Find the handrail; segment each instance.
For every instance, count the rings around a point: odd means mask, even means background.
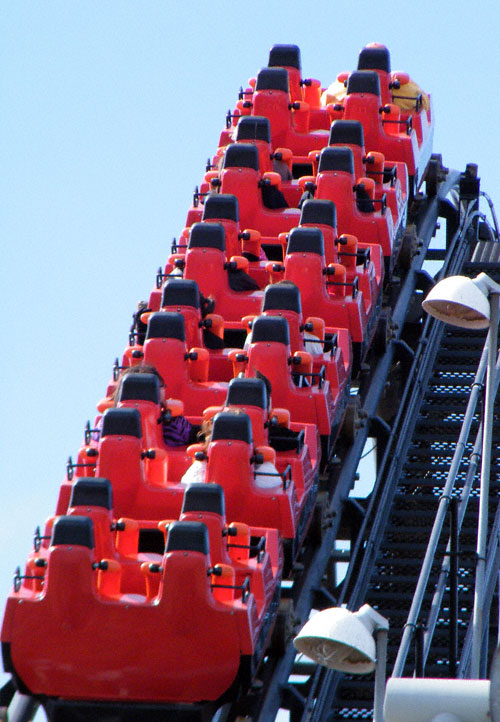
[[[398,677],[402,676],[406,659],[420,612],[442,530],[452,492],[455,485],[458,470],[464,454],[486,369],[487,351],[484,347],[467,406],[459,437],[439,502],[438,507],[410,609],[404,629],[393,670],[392,677]]]
[[[350,554],[355,557],[365,540],[364,530],[369,524],[369,520],[376,509],[385,507],[390,491],[386,482],[387,472],[386,463],[396,464],[401,457],[397,449],[391,446],[391,439],[398,445],[402,444],[407,436],[406,427],[409,422],[409,418],[406,411],[409,407],[414,407],[413,397],[419,393],[423,382],[422,375],[426,373],[422,365],[422,359],[425,349],[434,347],[439,327],[434,319],[427,317],[424,322],[424,328],[413,359],[412,365],[402,397],[398,412],[384,455],[366,514],[354,549]],[[454,253],[454,248],[467,232],[475,216],[475,212],[466,212],[462,227],[458,228],[451,241],[447,255],[448,262],[444,266],[453,272],[459,259],[459,254]],[[361,569],[357,569],[358,578],[363,578],[365,569],[376,552],[376,545],[371,540],[378,535],[375,531],[376,519],[371,528],[370,538],[367,542]],[[354,566],[349,567],[343,589],[349,588],[349,577],[353,572]],[[350,601],[349,607],[356,607],[360,600],[354,599]],[[377,487],[382,487],[382,497],[377,494]],[[341,595],[340,600],[345,601]]]
[[[447,579],[451,564],[451,560],[449,555],[451,552],[451,545],[449,541],[446,550],[446,555],[441,568],[435,590],[425,627],[424,639],[423,662],[424,668],[430,650],[434,632],[438,619],[442,601],[446,588]],[[473,451],[470,456],[464,486],[460,498],[459,507],[457,513],[457,535],[460,533],[468,502],[472,485],[479,466],[479,461],[481,456],[482,424],[478,431]]]
[[[430,649],[433,635],[446,585],[446,581],[450,565],[450,560],[447,556],[443,562],[432,603],[429,612],[425,635],[424,650],[424,664]],[[459,534],[465,516],[468,500],[470,495],[471,489],[481,455],[482,433],[482,422],[478,430],[473,450],[469,458],[466,478],[460,499],[460,504],[458,512],[458,532]],[[494,392],[496,395],[500,382],[500,352],[495,369]],[[466,636],[462,655],[466,652],[467,640]],[[449,543],[446,551],[447,555],[450,547]],[[491,538],[494,536],[494,531],[492,531]],[[463,668],[463,659],[460,667]],[[480,364],[484,361],[482,356]]]
[[[401,677],[417,623],[430,575],[453,489],[455,485],[458,469],[463,457],[480,391],[483,385],[487,361],[487,347],[485,343],[472,388],[458,441],[439,503],[437,511],[409,613],[404,628],[392,674],[395,677]],[[449,566],[449,556],[442,565],[441,574],[445,576],[437,581],[443,586],[436,590],[429,615],[430,626],[424,638],[424,665],[429,651],[439,609],[437,605],[438,600],[440,605],[444,591],[444,584]],[[465,235],[476,218],[481,216],[479,211],[475,210],[471,213],[466,213],[460,235]],[[470,492],[470,486],[464,499],[465,487],[462,495],[459,518],[459,530]],[[445,272],[443,268],[437,277],[444,278]],[[476,439],[474,453],[481,453],[476,448],[478,443]],[[498,374],[496,370],[495,382],[498,386]],[[473,453],[471,458],[476,458]]]
[[[424,384],[422,361],[426,356],[423,348],[435,348],[438,325],[430,317],[425,320],[420,342],[414,356],[412,367],[400,401],[398,412],[391,431],[366,513],[359,529],[356,542],[351,552],[351,560],[336,604],[347,603],[348,608],[353,609],[358,607],[363,600],[365,580],[369,578],[368,570],[375,554],[380,535],[380,529],[376,521],[383,515],[379,512],[387,506],[381,498],[387,500],[388,496],[386,469],[388,464],[399,465],[402,457],[395,449],[395,445],[399,448],[407,436],[401,429],[409,423],[406,412],[412,405],[413,396]],[[307,698],[304,703],[304,715],[301,719],[316,722],[323,718],[324,711],[330,707],[341,676],[338,672],[318,666],[311,677]],[[474,202],[465,209],[462,223],[458,224],[447,244],[445,266],[448,273],[458,272],[463,263],[467,244],[463,243],[465,235],[469,229],[475,216],[467,223],[469,217],[473,216]],[[440,189],[437,197],[430,204],[443,201],[458,184],[458,173],[450,172],[446,182]],[[427,226],[432,214],[426,214],[425,219],[418,231],[424,238],[434,229]],[[365,399],[365,408],[370,415],[376,415],[376,404],[372,405],[372,398],[370,393]],[[398,301],[393,312],[393,319],[400,319],[400,310]],[[390,345],[386,356],[393,357],[396,339]],[[351,591],[350,580],[353,576],[355,569],[356,581]],[[361,568],[356,565],[355,559],[361,557]],[[416,370],[419,377],[418,382],[413,375]]]
[[[487,554],[485,580],[484,609],[489,611],[493,598],[494,591],[498,581],[498,571],[500,567],[500,505],[498,505],[494,523],[491,530],[489,546]],[[470,667],[472,646],[473,630],[472,617],[467,629],[458,670],[458,676],[462,678],[466,678]],[[486,671],[487,655],[481,660],[480,678],[486,678]],[[482,634],[483,641],[487,637],[488,621],[488,615],[483,615],[484,620]]]

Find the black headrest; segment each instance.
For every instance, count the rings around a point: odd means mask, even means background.
[[[109,408],[103,413],[102,430],[101,437],[117,435],[122,436],[132,436],[138,438],[142,438],[141,418],[138,410],[130,408]]]
[[[229,194],[211,194],[206,197],[204,207],[202,219],[204,221],[224,219],[230,220],[235,222],[239,222],[239,204],[236,196]]]
[[[258,150],[255,145],[243,143],[235,143],[227,146],[224,157],[223,166],[224,169],[231,168],[241,168],[239,167],[249,168],[258,171],[259,169],[259,161]]]
[[[161,307],[170,306],[190,306],[197,309],[200,308],[200,297],[198,285],[195,280],[185,279],[168,279],[163,287]]]
[[[356,145],[364,148],[364,138],[363,127],[360,121],[354,120],[346,120],[340,119],[333,122],[330,130],[329,145]]]
[[[108,479],[95,477],[91,478],[79,478],[73,483],[69,507],[80,506],[93,506],[102,507],[109,510],[112,510],[112,488],[111,483]]]
[[[380,83],[378,74],[374,71],[365,70],[363,71],[355,71],[350,74],[347,81],[347,95],[354,93],[360,93],[371,94],[379,96],[380,94]]]
[[[271,67],[293,67],[301,71],[301,64],[300,49],[297,45],[291,44],[277,44],[272,46],[270,50],[268,66]]]
[[[289,328],[287,320],[283,317],[275,316],[259,316],[252,323],[251,343],[262,342],[276,342],[289,345]]]
[[[88,517],[84,516],[61,516],[55,520],[52,530],[51,542],[51,546],[61,545],[82,546],[92,549],[94,548],[94,529],[92,520]]]
[[[258,140],[270,143],[271,141],[271,135],[269,119],[265,117],[255,116],[244,116],[239,119],[236,130],[236,141],[253,140]]]
[[[193,551],[208,555],[209,551],[209,543],[207,526],[200,522],[177,521],[171,523],[168,528],[168,533],[165,551],[166,553],[176,551]]]
[[[273,67],[271,68],[264,68],[259,71],[256,80],[255,91],[273,90],[282,91],[288,94],[289,90],[289,84],[288,73],[286,69],[281,67]]]
[[[182,512],[209,512],[217,514],[222,517],[225,515],[225,504],[223,488],[219,485],[214,483],[192,483],[185,489]]]
[[[316,228],[302,227],[295,228],[290,232],[286,251],[287,255],[293,253],[314,253],[320,255],[324,255],[324,242],[323,235],[320,229]]]
[[[390,74],[390,54],[388,49],[384,46],[378,47],[365,47],[360,51],[358,61],[358,70],[380,70]]]
[[[175,339],[185,342],[185,329],[183,316],[179,313],[162,311],[153,313],[149,318],[146,336],[146,340],[154,338],[168,338]]]
[[[337,147],[326,147],[321,151],[318,169],[318,173],[326,171],[334,171],[354,173],[354,162],[352,150],[345,146],[339,146]]]
[[[148,401],[158,404],[160,400],[159,395],[160,383],[157,374],[141,373],[131,373],[123,376],[120,383],[119,401],[135,400]]]
[[[207,247],[225,251],[225,230],[221,223],[214,223],[200,222],[194,224],[191,228],[189,238],[188,247],[189,249],[202,247],[207,248]]]
[[[336,228],[337,222],[336,206],[333,201],[325,199],[309,199],[304,202],[301,209],[300,225],[307,224],[318,224],[327,225]]]
[[[249,416],[244,413],[222,412],[215,415],[213,422],[211,437],[211,441],[224,440],[236,440],[243,441],[249,444],[252,444],[252,431],[251,422]]]
[[[265,410],[268,406],[268,401],[266,385],[262,379],[258,378],[233,378],[229,383],[228,392],[226,402],[227,405],[246,405],[259,407]]]
[[[266,287],[264,292],[263,311],[272,310],[289,310],[300,314],[302,313],[300,291],[298,287],[292,283],[278,283],[269,285]]]

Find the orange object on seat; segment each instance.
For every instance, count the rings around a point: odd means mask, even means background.
[[[233,567],[227,564],[222,564],[218,563],[212,568],[211,579],[211,586],[214,599],[221,602],[232,601],[235,599],[235,571]]]

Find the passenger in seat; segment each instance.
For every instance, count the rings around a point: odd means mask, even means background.
[[[279,487],[282,485],[282,479],[277,469],[273,463],[269,461],[264,461],[263,463],[254,465],[254,470],[255,474],[254,483],[257,488],[265,489]],[[181,479],[181,484],[202,483],[206,481],[206,473],[208,465],[207,458],[201,460],[195,459]],[[213,420],[212,418],[202,423],[202,427],[201,434],[204,438],[203,444],[207,452],[211,438]],[[236,409],[231,413],[238,414],[245,413],[240,409]]]
[[[134,342],[139,345],[143,345],[145,338],[148,325],[141,321],[141,315],[147,311],[150,311],[147,302],[142,300],[137,302],[137,311],[133,315],[133,322],[130,328],[130,334],[134,334]]]
[[[424,92],[419,85],[405,74],[407,81],[405,84],[401,83],[399,87],[389,85],[392,102],[404,111],[410,111],[415,110],[416,99],[421,96],[423,108],[428,111],[430,107],[430,103],[428,94]],[[342,80],[335,80],[321,95],[321,105],[325,106],[329,104],[342,104],[346,95],[346,86]],[[378,55],[381,50],[387,58],[385,70],[390,81],[390,60],[389,51],[382,45],[378,43],[371,43],[360,51],[360,60],[365,55],[371,55],[370,50],[373,50]],[[382,66],[368,62],[365,58],[364,62],[358,62],[358,70],[380,70]]]
[[[173,416],[167,413],[165,405],[165,398],[164,383],[163,379],[154,366],[145,364],[124,369],[114,393],[113,398],[115,407],[120,399],[120,395],[123,382],[126,377],[132,374],[153,374],[158,378],[160,390],[160,403],[161,413],[158,423],[162,423],[163,441],[168,446],[187,446],[196,442],[201,427],[190,423],[183,415]]]

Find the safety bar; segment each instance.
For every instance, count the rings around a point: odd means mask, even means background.
[[[257,544],[251,544],[247,545],[239,544],[228,543],[227,546],[228,549],[232,548],[247,549],[252,552],[256,552],[255,557],[256,555],[258,563],[262,563],[263,557],[265,553],[266,549],[266,540],[265,536],[261,536]]]
[[[240,590],[242,593],[242,602],[245,603],[247,602],[250,592],[250,577],[247,576],[244,581],[242,585],[210,584],[211,589],[218,589],[216,588],[227,589]],[[211,574],[217,574],[217,568],[213,568],[208,570]]]

